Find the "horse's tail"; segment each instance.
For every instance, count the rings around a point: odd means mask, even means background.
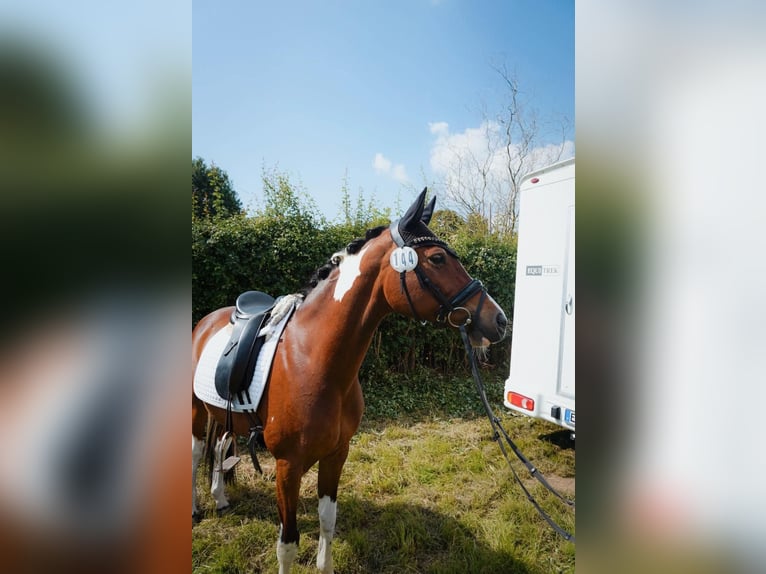
[[[207,420],[205,444],[204,456],[203,457],[206,462],[208,482],[212,486],[212,478],[215,461],[215,449],[217,440],[223,436],[223,426],[218,423],[212,415],[209,415]],[[223,455],[223,460],[236,454],[236,436],[235,436],[226,452]],[[231,484],[235,482],[235,473],[233,468],[224,473],[224,483]]]

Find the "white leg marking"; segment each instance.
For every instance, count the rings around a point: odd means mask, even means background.
[[[196,488],[197,474],[197,470],[199,463],[204,451],[204,441],[199,439],[192,435],[192,513],[193,515],[197,513],[196,498],[197,493]]]
[[[357,254],[351,255],[345,254],[339,266],[339,273],[334,292],[334,300],[340,302],[348,291],[352,288],[357,277],[361,274],[360,267],[362,259],[369,245],[361,249]]]
[[[224,454],[231,444],[232,438],[228,437],[224,445],[220,438],[216,442],[214,461],[214,466],[212,476],[212,483],[211,492],[216,502],[216,508],[221,509],[229,505],[224,490],[224,478],[219,469],[223,459]]]
[[[333,564],[331,548],[336,523],[337,511],[337,503],[332,501],[330,497],[326,495],[319,499],[318,509],[320,528],[319,543],[317,561],[317,568],[324,574],[333,574]]]
[[[279,566],[279,574],[289,574],[293,563],[297,555],[298,547],[296,543],[289,543],[285,544],[281,542],[282,525],[280,525],[280,532],[277,543],[277,555]]]

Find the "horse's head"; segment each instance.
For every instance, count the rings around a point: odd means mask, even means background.
[[[489,295],[480,281],[472,279],[461,264],[457,255],[445,242],[435,236],[427,226],[433,213],[435,198],[425,206],[425,188],[402,218],[392,223],[387,233],[382,234],[381,238],[390,238],[391,244],[387,254],[388,265],[384,264],[383,288],[387,302],[395,312],[424,321],[429,321],[458,328],[465,324],[472,346],[481,347],[502,340],[506,333],[507,319],[502,309]]]

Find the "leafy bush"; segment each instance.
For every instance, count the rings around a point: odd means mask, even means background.
[[[385,372],[381,375],[370,372],[360,374],[365,403],[365,418],[384,420],[405,416],[413,419],[432,418],[470,418],[478,416],[484,416],[485,412],[477,393],[474,381],[469,373],[461,371],[456,374],[441,374],[423,365],[417,365],[408,373]],[[486,392],[494,409],[498,408],[497,399],[502,400],[506,372],[496,370],[482,376]]]
[[[278,218],[262,216],[254,218],[237,217],[213,222],[195,222],[192,226],[192,273],[193,319],[195,323],[204,315],[217,308],[231,305],[239,294],[247,290],[259,290],[276,295],[297,292],[316,268],[324,262],[338,245],[329,245],[328,239],[312,219],[299,215]]]
[[[366,228],[389,222],[386,213],[369,206],[350,217],[348,208],[344,222],[332,224],[325,221],[310,202],[296,192],[285,175],[267,173],[264,177],[265,208],[253,217],[237,216],[221,219],[196,219],[192,222],[193,298],[193,319],[194,323],[214,309],[231,305],[240,293],[253,289],[277,295],[299,291],[317,268],[328,260],[329,256],[357,237],[363,236]],[[394,409],[400,413],[422,410],[424,398],[456,415],[467,392],[474,396],[468,361],[459,335],[454,329],[441,329],[393,315],[385,318],[375,335],[360,373],[369,405],[381,415]],[[442,211],[435,214],[431,228],[452,245],[469,273],[483,282],[494,299],[512,318],[516,261],[516,240],[475,231],[483,226],[469,225],[454,212]],[[507,340],[492,347],[482,361],[483,369],[494,372],[495,379],[508,372],[509,344]],[[447,381],[440,392],[434,392],[433,380]],[[464,382],[455,386],[456,379]]]

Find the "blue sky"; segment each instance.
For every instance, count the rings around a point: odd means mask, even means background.
[[[226,169],[245,206],[256,207],[261,197],[261,170],[275,168],[289,174],[316,202],[323,213],[333,220],[340,212],[340,190],[346,173],[352,198],[362,189],[366,198],[372,196],[381,207],[405,207],[422,185],[435,183],[438,194],[441,175],[431,162],[439,137],[458,136],[481,126],[483,108],[491,117],[507,96],[502,80],[492,66],[503,65],[515,73],[526,96],[543,118],[569,118],[568,139],[574,140],[574,1],[536,1],[399,0],[389,1],[257,2],[251,1],[193,2],[192,64],[193,114],[193,154]],[[560,141],[561,133],[551,133],[550,142]]]

